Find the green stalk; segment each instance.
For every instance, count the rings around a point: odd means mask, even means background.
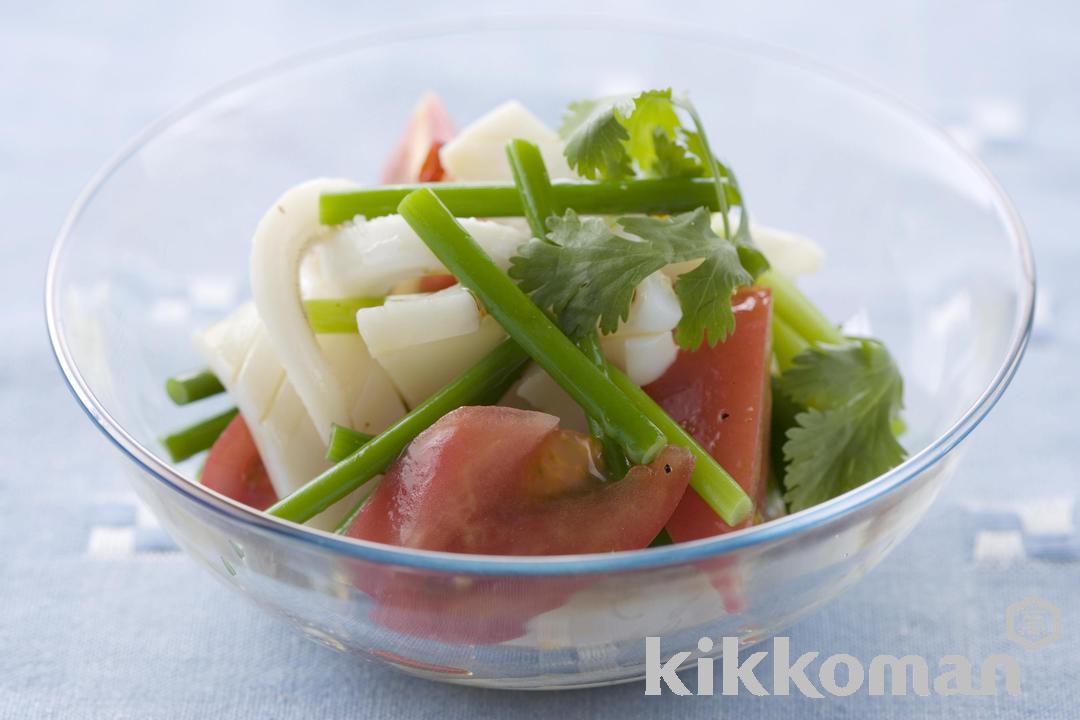
[[[166,391],[171,400],[178,405],[183,405],[218,394],[224,391],[224,387],[218,378],[208,368],[171,377],[166,380]]]
[[[673,213],[689,211],[705,205],[715,212],[721,208],[713,179],[665,178],[643,178],[618,181],[586,182],[557,182],[552,185],[553,204],[558,207],[571,208],[584,215]],[[327,225],[341,224],[359,215],[369,218],[395,214],[401,201],[415,190],[429,188],[437,190],[440,199],[456,217],[522,217],[526,212],[516,186],[508,183],[433,183],[377,187],[345,193],[324,194],[320,198],[320,221]],[[734,191],[729,189],[727,201],[734,200]]]
[[[589,414],[601,422],[605,434],[615,437],[634,463],[648,464],[666,444],[664,434],[628,400],[625,396],[554,324],[486,254],[429,188],[412,193],[399,206],[398,211],[443,264],[462,284],[473,292],[513,339]]]
[[[806,340],[798,333],[779,315],[774,313],[772,320],[772,339],[773,351],[781,372],[786,371],[792,364],[795,357],[809,346]]]
[[[364,486],[360,497],[352,509],[344,516],[342,520],[334,530],[335,534],[342,535],[346,533],[353,522],[359,514],[378,486],[378,482],[369,482]]]
[[[493,388],[506,388],[515,381],[526,364],[528,356],[514,341],[508,340],[500,344],[479,362],[426,400],[393,425],[344,459],[268,509],[269,514],[300,523],[323,511],[384,471],[416,436],[448,413],[462,406],[474,404],[478,398],[486,398],[494,394]]]
[[[552,191],[552,185],[542,156],[537,145],[524,140],[517,139],[509,142],[506,149],[515,184],[520,194],[525,215],[535,238],[542,240],[547,240],[547,219],[561,214]],[[607,473],[612,479],[621,479],[629,469],[629,464],[617,441],[605,433],[601,421],[591,416],[586,416],[590,433],[601,445]],[[606,364],[597,333],[593,332],[577,341],[578,348],[606,375]]]
[[[374,438],[372,435],[356,431],[340,425],[334,424],[331,430],[330,439],[326,454],[326,459],[335,463],[343,460]]]
[[[336,299],[314,299],[304,301],[305,313],[313,332],[320,334],[345,333],[356,334],[358,330],[356,319],[356,314],[359,309],[378,306],[384,304],[384,298],[378,297],[352,297]]]
[[[703,449],[691,435],[668,415],[651,397],[616,368],[609,364],[608,371],[612,381],[634,404],[643,413],[666,434],[669,443],[689,450],[694,456],[696,461],[689,484],[707,504],[728,524],[734,526],[745,520],[753,510],[753,503],[741,486]]]
[[[756,284],[769,288],[772,294],[774,313],[796,333],[802,337],[808,344],[838,344],[843,342],[843,337],[837,327],[831,323],[828,319],[794,284],[790,279],[775,270],[767,270],[756,279]]]
[[[180,462],[202,451],[209,449],[237,414],[238,410],[234,407],[220,414],[197,423],[164,437],[161,441],[173,462]]]

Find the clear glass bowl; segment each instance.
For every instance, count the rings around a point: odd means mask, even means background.
[[[604,684],[643,676],[645,636],[662,635],[664,655],[695,648],[698,637],[737,636],[749,644],[779,631],[855,583],[912,529],[957,461],[956,445],[986,416],[1016,370],[1029,333],[1035,288],[1031,252],[1013,209],[985,170],[930,124],[874,91],[776,51],[751,48],[706,32],[606,21],[470,21],[373,35],[267,68],[222,87],[151,127],[99,173],[73,209],[56,243],[47,284],[47,317],[53,346],[65,378],[91,419],[121,451],[136,489],[174,538],[225,583],[329,647],[439,680],[507,688],[555,688]],[[485,557],[413,551],[344,539],[259,515],[192,482],[194,465],[174,467],[161,457],[156,437],[228,401],[223,398],[186,408],[172,407],[161,389],[166,375],[200,364],[189,336],[246,295],[248,240],[263,210],[289,185],[320,174],[372,181],[417,94],[429,88],[440,92],[461,122],[512,96],[554,124],[568,99],[670,84],[692,92],[719,151],[737,170],[756,219],[813,236],[828,250],[827,269],[806,287],[832,317],[859,316],[890,344],[905,372],[909,459],[900,467],[854,491],[812,509],[722,537],[647,551],[548,558]]]

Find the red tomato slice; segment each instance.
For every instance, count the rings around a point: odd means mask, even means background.
[[[425,158],[420,168],[417,178],[419,182],[440,182],[445,176],[445,171],[441,164],[439,152],[444,142],[436,140],[432,142]]]
[[[389,184],[416,182],[418,170],[429,156],[433,143],[445,143],[453,137],[454,129],[448,112],[438,95],[429,92],[423,95],[413,112],[402,136],[384,165],[381,175],[381,182]]]
[[[667,447],[651,465],[635,467],[619,482],[608,482],[593,471],[593,451],[588,436],[557,428],[558,417],[501,406],[459,407],[419,435],[389,470],[347,533],[353,537],[415,548],[453,552],[510,555],[549,555],[618,551],[645,547],[654,538],[681,499],[694,464],[688,451]]]
[[[645,387],[646,391],[710,453],[748,493],[758,507],[763,497],[767,479],[771,403],[769,378],[771,355],[771,296],[768,290],[751,288],[740,291],[733,299],[736,321],[736,331],[724,341],[711,348],[706,343],[694,352],[680,351],[674,363],[659,379]],[[683,542],[732,531],[694,491],[688,490],[666,526],[673,540]]]
[[[504,407],[463,407],[449,414],[419,436],[389,470],[348,532],[350,536],[411,547],[456,552],[527,555],[602,552],[646,547],[683,496],[694,458],[681,449],[667,447],[652,465],[635,467],[618,483],[605,482],[594,473],[594,450],[587,436],[557,428],[557,417]],[[592,581],[588,578],[507,577],[469,578],[364,563],[355,569],[356,586],[376,600],[371,618],[388,629],[435,641],[476,644],[501,642],[524,634],[529,619],[563,604],[570,595]]]
[[[228,497],[258,510],[264,510],[274,504],[278,499],[250,432],[242,416],[238,414],[230,423],[216,441],[209,452],[202,475],[202,484]]]
[[[417,292],[425,293],[428,292],[436,292],[450,287],[457,284],[457,280],[453,275],[445,274],[436,274],[434,275],[426,275],[419,278],[417,285]]]

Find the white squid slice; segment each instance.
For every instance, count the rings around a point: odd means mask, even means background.
[[[506,143],[513,139],[523,139],[535,143],[539,148],[550,176],[554,179],[573,179],[577,177],[569,167],[563,154],[563,143],[557,133],[549,128],[518,101],[510,100],[498,106],[466,127],[440,149],[440,162],[449,178],[458,181],[513,181],[506,154]]]
[[[262,218],[254,235],[250,264],[251,284],[255,306],[276,355],[322,438],[327,442],[332,423],[355,426],[341,378],[334,372],[307,321],[301,299],[300,270],[306,252],[313,242],[326,235],[318,220],[318,199],[322,193],[342,191],[356,186],[347,180],[315,179],[288,190]]]
[[[392,215],[368,220],[360,217],[340,227],[313,249],[327,280],[340,295],[366,295],[383,296],[401,282],[429,274],[447,273],[446,269],[400,215]],[[511,224],[466,218],[461,220],[462,225],[500,268],[506,269],[519,247],[529,239],[529,235]]]
[[[532,362],[520,379],[508,394],[508,401],[516,405],[515,398],[524,401],[528,408],[560,417],[560,427],[588,433],[588,427],[584,410],[539,366]]]
[[[507,336],[497,320],[486,314],[481,319],[475,332],[406,346],[374,357],[389,376],[407,405],[414,408],[459,375],[477,363]]]
[[[399,296],[391,296],[383,306],[360,309],[357,313],[357,324],[360,334],[373,355],[380,356],[415,345],[475,333],[479,328],[482,315],[472,294],[462,286],[455,286],[435,293]]]
[[[325,457],[326,445],[266,339],[266,332],[255,311],[253,303],[248,302],[224,319],[196,335],[195,343],[210,367],[221,380],[244,417],[276,493],[281,497],[286,496],[329,467]],[[345,390],[353,399],[352,414],[360,420],[356,429],[371,433],[379,433],[404,414],[405,408],[382,368],[369,356],[359,335],[320,335],[318,341],[332,369],[354,380]],[[314,527],[333,527],[350,505],[347,498],[310,521]]]
[[[605,355],[611,362],[624,371],[629,379],[641,387],[660,378],[675,360],[678,353],[678,348],[670,331],[625,337],[613,335],[603,337],[601,342]]]
[[[616,331],[615,335],[626,337],[638,335],[649,335],[673,330],[681,319],[682,313],[678,298],[674,290],[672,280],[662,271],[658,271],[646,277],[636,288],[626,321],[622,322]]]

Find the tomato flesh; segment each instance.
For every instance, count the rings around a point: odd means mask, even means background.
[[[620,482],[607,482],[597,473],[593,440],[579,433],[558,429],[555,416],[503,407],[463,407],[448,414],[416,439],[390,469],[347,533],[353,537],[423,549],[488,554],[539,555],[616,551],[645,547],[659,531],[684,493],[693,465],[693,457],[681,448],[667,447],[651,465],[634,467]],[[429,640],[477,644],[502,642],[524,634],[532,617],[565,604],[567,598],[590,582],[586,577],[467,577],[436,573],[422,573],[363,563],[354,572],[356,586],[375,600],[371,619],[388,629]]]
[[[447,274],[433,274],[421,276],[418,280],[417,285],[417,292],[423,293],[436,292],[453,286],[457,284],[457,280],[453,275]]]
[[[445,171],[441,164],[439,152],[444,143],[443,141],[436,140],[431,143],[427,154],[420,168],[417,178],[419,182],[438,182],[444,179],[445,175]]]
[[[420,549],[499,555],[550,555],[628,550],[645,547],[661,529],[683,495],[694,464],[688,451],[669,446],[650,465],[633,467],[620,482],[607,482],[595,470],[591,440],[575,432],[557,429],[558,418],[551,415],[505,407],[487,406],[457,408],[416,438],[402,456],[390,467],[366,506],[349,528],[349,536]]]
[[[412,114],[404,132],[384,165],[381,175],[381,181],[386,184],[395,184],[417,182],[418,167],[421,173],[428,164],[434,144],[441,144],[450,140],[454,133],[453,125],[448,112],[440,98],[432,93],[426,93],[422,98]],[[438,150],[434,149],[435,162],[438,166]],[[434,179],[441,179],[441,165],[439,165],[440,177]],[[429,168],[428,173],[434,172],[434,168]]]
[[[258,510],[264,510],[274,504],[278,499],[249,429],[242,416],[238,414],[230,423],[211,447],[202,474],[202,484],[232,499]]]
[[[763,498],[767,479],[771,403],[769,378],[771,357],[771,296],[768,290],[750,287],[737,293],[733,299],[736,321],[736,331],[724,341],[711,348],[706,344],[691,352],[680,350],[674,363],[663,375],[644,389],[716,459],[748,493],[758,509]],[[674,541],[682,542],[725,533],[733,530],[692,490],[688,490],[665,527]]]

